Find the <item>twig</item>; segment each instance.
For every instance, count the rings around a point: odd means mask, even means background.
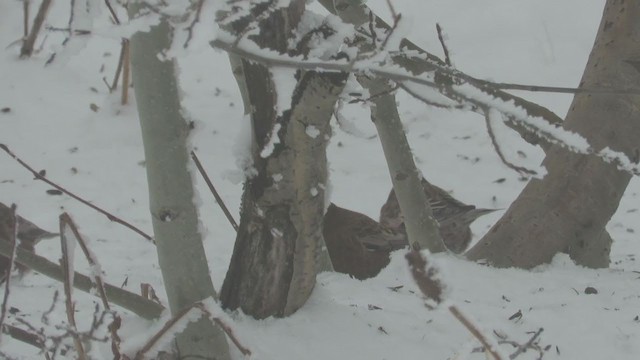
[[[118,86],[119,81],[124,61],[125,53],[126,49],[125,48],[125,42],[129,43],[126,39],[122,39],[121,44],[121,48],[118,62],[115,74],[111,85],[107,84],[107,86],[109,90],[111,94]],[[106,79],[105,82],[106,84]]]
[[[114,24],[120,25],[121,23],[109,0],[104,0],[107,7],[112,17],[112,20],[116,23]]]
[[[540,328],[539,330],[535,332],[533,336],[523,345],[518,345],[518,349],[512,354],[508,357],[512,360],[514,359],[522,353],[524,353],[528,348],[532,348],[532,346],[537,338],[539,337],[543,330],[543,328]]]
[[[445,41],[442,29],[439,23],[436,23],[436,28],[439,40],[443,49],[444,54],[445,58],[445,62],[448,66],[452,66],[452,63],[450,57],[448,48]]]
[[[392,4],[388,1],[387,1],[391,7],[393,16],[393,23],[381,45],[380,48],[381,51],[385,50],[387,46],[389,40],[395,31],[396,31],[399,24],[402,19],[402,15],[400,14],[395,13],[395,11],[391,5]]]
[[[237,233],[239,228],[237,224],[224,202],[219,194],[215,188],[213,184],[194,151],[191,151],[191,155],[197,168],[201,175],[204,179],[207,185],[214,196],[217,202],[230,223]]]
[[[243,346],[235,335],[231,327],[218,317],[214,316],[205,306],[202,302],[195,303],[195,306],[207,314],[209,318],[215,322],[226,334],[232,341],[237,348],[243,355],[248,356],[252,354],[250,350]]]
[[[231,328],[220,319],[214,316],[211,313],[202,302],[197,302],[189,307],[184,309],[168,320],[162,328],[150,338],[147,342],[135,355],[134,360],[141,360],[145,359],[150,355],[149,352],[157,346],[161,346],[165,342],[163,338],[167,335],[172,335],[179,331],[174,328],[176,328],[176,324],[187,319],[186,321],[197,321],[192,317],[188,315],[194,311],[198,311],[205,315],[211,320],[215,322],[226,334],[232,341],[243,355],[247,356],[251,355],[251,351],[242,345],[236,337]]]
[[[64,220],[64,214],[60,216],[59,224],[60,228],[60,239],[62,256],[61,263],[63,272],[65,301],[66,312],[68,323],[71,329],[74,344],[79,360],[86,360],[86,353],[83,345],[79,337],[75,317],[75,305],[72,298],[73,276],[74,272],[73,255],[73,247],[69,247],[71,239],[67,239],[67,233],[65,228],[66,224]]]
[[[51,4],[52,0],[43,0],[40,6],[35,18],[30,32],[28,36],[26,37],[20,52],[20,57],[24,58],[32,55],[35,42],[45,20],[48,11]]]
[[[99,271],[95,271],[102,268],[101,267],[94,255],[89,249],[84,239],[80,233],[76,225],[68,213],[65,212],[59,216],[61,228],[60,234],[64,234],[64,230],[63,226],[68,226],[71,230],[77,242],[80,246],[83,253],[93,272],[91,277],[97,289],[98,294],[102,301],[105,310],[111,310],[104,286],[104,282]]]
[[[128,102],[128,94],[130,82],[130,44],[128,40],[124,39],[122,42],[122,56],[121,60],[123,65],[122,66],[122,87],[121,104],[125,106]]]
[[[492,356],[496,360],[504,360],[499,353],[496,352],[496,351],[487,339],[478,328],[462,314],[455,305],[449,307],[450,312],[463,324],[474,337],[476,337],[485,348]]]
[[[12,203],[9,213],[9,226],[7,235],[9,239],[0,239],[0,241],[4,241],[8,240],[12,251],[8,257],[8,263],[7,272],[5,276],[5,291],[0,311],[0,328],[2,330],[7,313],[8,302],[10,293],[11,273],[15,263],[17,247],[17,228],[16,205]],[[0,330],[0,341],[3,333]]]
[[[406,92],[411,96],[427,105],[432,106],[438,108],[452,110],[456,109],[457,110],[461,110],[469,107],[469,105],[462,104],[459,100],[458,104],[452,105],[448,105],[432,101],[414,91],[414,90],[404,84],[399,84],[399,87]]]
[[[490,112],[490,109],[485,109],[485,122],[487,127],[487,131],[494,149],[502,162],[505,165],[509,168],[521,174],[531,175],[529,176],[537,175],[536,171],[520,166],[514,164],[508,160],[506,158],[498,142],[493,129]]]
[[[30,13],[29,15],[30,5],[30,0],[23,0],[23,38],[26,39],[29,33],[29,21]]]
[[[196,6],[197,6],[195,15],[194,19],[185,31],[188,31],[187,38],[183,44],[183,48],[187,48],[193,36],[193,33],[195,26],[200,20],[201,11],[204,3],[204,0],[199,0]]]
[[[31,172],[36,180],[41,180],[60,191],[61,191],[74,199],[106,216],[109,220],[120,224],[134,231],[146,239],[155,243],[152,237],[133,225],[122,219],[100,208],[81,198],[73,193],[51,181],[46,178],[43,173],[37,172],[31,167],[16,155],[4,144],[0,144],[0,149],[4,150],[4,151],[26,169]]]

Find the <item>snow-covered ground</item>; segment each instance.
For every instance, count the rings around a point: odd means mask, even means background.
[[[151,233],[142,145],[135,104],[120,106],[118,94],[110,94],[102,79],[111,80],[117,63],[119,41],[116,35],[100,32],[73,46],[73,50],[45,67],[44,63],[63,38],[61,33],[49,32],[41,51],[29,60],[18,60],[19,46],[8,46],[22,36],[21,3],[14,1],[1,1],[0,5],[0,108],[10,109],[0,113],[0,141],[37,169],[46,169],[48,178]],[[543,359],[637,359],[640,355],[640,287],[634,255],[640,250],[636,228],[639,182],[633,180],[608,228],[614,240],[611,269],[594,271],[576,266],[565,256],[557,256],[552,264],[530,271],[489,268],[447,255],[436,256],[450,291],[448,299],[497,340],[496,333],[523,344],[541,327],[540,346],[548,347]],[[427,310],[408,271],[402,252],[394,253],[390,266],[374,279],[359,281],[338,273],[320,273],[317,286],[306,306],[289,318],[257,321],[241,314],[231,314],[238,338],[260,359],[411,359],[484,358],[483,354],[467,352],[480,345],[446,309]],[[435,29],[436,21],[444,28],[456,67],[472,75],[498,81],[573,87],[578,83],[599,22],[604,0],[521,0],[466,1],[406,0],[393,2],[397,11],[412,22],[410,39],[437,55],[442,53]],[[476,114],[435,110],[400,93],[400,109],[418,165],[428,179],[464,201],[482,207],[506,209],[525,184],[517,174],[503,166],[492,148],[482,118]],[[49,186],[37,180],[2,152],[0,156],[0,202],[18,204],[20,214],[46,229],[55,230],[60,212],[69,212],[89,239],[109,282],[138,293],[140,283],[150,283],[164,300],[162,281],[153,246],[137,235],[66,196],[48,195]],[[200,45],[180,59],[184,105],[198,128],[192,143],[227,205],[237,215],[242,184],[234,150],[244,120],[241,100],[224,53]],[[329,152],[332,201],[375,218],[391,187],[378,138],[347,135],[335,125]],[[201,221],[207,229],[205,244],[216,289],[222,286],[236,235],[200,179]],[[36,273],[14,281],[10,302],[29,323],[38,324],[42,313],[50,307],[54,291],[63,287]],[[543,154],[508,131],[501,142],[512,160],[538,164]],[[152,335],[149,325],[125,312],[121,335],[125,344]],[[564,116],[572,97],[567,95],[521,93],[525,98],[537,101]],[[365,135],[376,134],[366,110],[351,104],[344,113]],[[86,327],[97,298],[76,291],[79,327]],[[42,358],[32,349],[5,337],[0,344],[0,351],[27,359]],[[69,18],[63,2],[56,2],[47,19],[50,26],[65,27]],[[40,243],[37,252],[56,262],[60,256],[60,245],[55,239]],[[502,215],[502,210],[478,220],[473,227],[477,239]],[[371,8],[389,18],[385,0],[370,0]],[[111,358],[107,345],[92,352],[96,358]],[[89,268],[82,256],[75,256],[77,270],[87,273]],[[64,322],[63,304],[58,303],[54,321]],[[107,24],[108,15],[104,9],[96,24]],[[535,359],[539,354],[528,352],[521,359]],[[585,294],[585,287],[595,287],[597,294]],[[504,344],[503,349],[507,354],[515,350]]]

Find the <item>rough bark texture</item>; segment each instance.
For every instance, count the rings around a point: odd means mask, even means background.
[[[372,97],[371,117],[379,135],[394,188],[402,214],[404,214],[405,226],[410,246],[415,249],[425,248],[432,252],[441,252],[445,250],[441,235],[430,206],[421,184],[422,177],[415,164],[398,112],[395,97],[390,86],[386,80],[380,79],[368,80],[364,78],[359,78],[360,83],[369,90]]]
[[[225,307],[234,309],[239,307],[246,313],[258,318],[273,316],[286,316],[294,312],[305,303],[315,284],[315,277],[322,264],[322,220],[327,174],[325,150],[330,131],[329,123],[335,103],[344,85],[346,74],[323,74],[312,72],[298,73],[299,79],[291,101],[291,108],[281,114],[276,113],[277,94],[270,70],[263,65],[242,61],[242,72],[235,71],[239,86],[245,89],[251,115],[254,144],[253,156],[256,175],[246,181],[242,202],[240,226],[229,269],[221,291],[221,301]],[[294,1],[289,8],[277,11],[260,24],[261,32],[256,42],[281,52],[287,51],[287,37],[296,25],[304,8],[304,1]],[[275,144],[272,152],[261,154],[266,145],[270,143]],[[272,142],[275,135],[280,143]]]
[[[164,17],[159,25],[151,27],[150,32],[138,32],[131,39],[131,59],[136,96],[142,131],[149,188],[150,206],[159,262],[169,302],[170,310],[174,314],[198,301],[215,295],[201,238],[198,228],[198,214],[195,206],[191,175],[187,168],[189,160],[187,141],[190,126],[182,116],[176,72],[176,63],[171,59],[165,59],[160,55],[170,47],[172,30]],[[229,359],[229,352],[224,333],[209,320],[204,318],[188,325],[184,331],[176,336],[176,344],[181,357],[196,357],[210,359]],[[130,10],[134,15],[137,11],[134,4]]]
[[[616,210],[620,199],[631,177],[629,173],[618,170],[615,164],[606,163],[594,156],[572,153],[560,146],[554,146],[549,150],[543,163],[549,172],[542,180],[532,179],[504,216],[478,244],[468,252],[468,257],[475,260],[485,259],[494,265],[504,267],[514,266],[528,268],[547,262],[558,252],[568,248],[570,255],[580,264],[591,267],[608,267],[611,240],[604,228]],[[636,1],[608,0],[606,5],[597,36],[580,85],[587,88],[637,88],[640,84],[640,4]],[[586,137],[596,152],[608,146],[614,150],[623,152],[631,159],[638,162],[640,130],[640,96],[619,94],[580,94],[575,97],[565,123],[565,128]]]

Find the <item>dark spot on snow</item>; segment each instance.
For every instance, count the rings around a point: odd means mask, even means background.
[[[0,112],[4,113],[8,113],[11,112],[11,108],[9,107],[2,107],[4,108],[0,109]]]
[[[506,180],[506,178],[500,178],[493,181],[495,183],[504,183]]]
[[[597,288],[596,290],[594,287],[586,287],[584,291],[585,294],[598,294]]]
[[[522,314],[521,310],[518,310],[518,311],[509,317],[508,320],[517,320],[521,319],[523,315]]]
[[[55,189],[50,189],[45,192],[49,195],[62,195],[63,193],[62,191]]]

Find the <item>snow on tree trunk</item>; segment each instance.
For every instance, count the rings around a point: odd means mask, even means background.
[[[334,106],[346,80],[346,74],[324,74],[313,72],[299,72],[297,80],[288,79],[296,84],[292,95],[278,92],[273,70],[262,65],[242,60],[243,73],[235,72],[240,88],[246,91],[251,116],[254,144],[252,148],[255,175],[246,180],[242,204],[240,225],[229,269],[221,290],[220,298],[225,307],[234,309],[239,307],[246,313],[258,318],[273,316],[286,316],[294,312],[306,302],[315,284],[315,275],[323,267],[322,246],[322,223],[327,175],[326,147],[330,134],[329,122]],[[264,46],[283,52],[287,49],[288,36],[299,20],[306,3],[302,0],[295,0],[288,8],[277,11],[260,24],[261,32],[257,41]],[[285,110],[279,106],[286,102],[290,108]]]
[[[606,163],[595,156],[572,153],[561,146],[552,146],[543,163],[549,172],[544,178],[531,180],[503,217],[476,246],[466,253],[471,260],[485,259],[495,266],[530,268],[550,261],[555,254],[566,249],[574,260],[586,267],[608,267],[611,239],[604,228],[616,210],[620,199],[631,177],[629,173],[618,170],[616,164]],[[638,88],[640,81],[640,2],[633,1],[607,0],[597,36],[580,84],[581,88]],[[575,96],[564,124],[565,128],[586,137],[595,151],[609,148],[620,152],[637,162],[640,155],[638,144],[640,133],[638,95],[622,94],[582,93]]]
[[[159,24],[150,28],[149,32],[139,32],[131,37],[131,59],[137,104],[142,131],[149,188],[150,207],[159,261],[171,312],[175,314],[196,302],[215,295],[198,225],[198,216],[194,201],[194,193],[191,174],[188,170],[189,161],[187,140],[190,128],[181,111],[175,61],[161,57],[171,44],[172,30],[166,19],[162,18]],[[175,340],[181,357],[189,356],[202,358],[229,359],[229,351],[224,333],[209,320],[204,318],[189,325]],[[137,13],[136,4],[130,8],[133,14]]]

